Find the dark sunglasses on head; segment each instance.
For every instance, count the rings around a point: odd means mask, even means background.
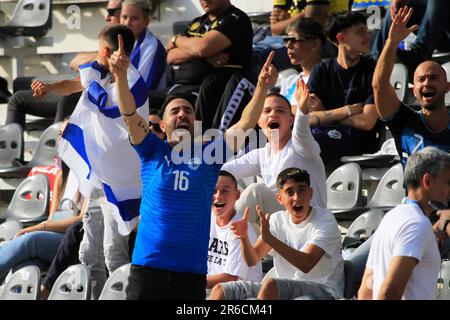
[[[116,14],[117,10],[121,10],[121,7],[116,7],[118,8],[107,8],[108,16],[114,16]]]
[[[153,129],[157,132],[161,133],[162,131],[160,127],[159,123],[155,123],[151,121],[149,121],[149,126],[150,128],[153,127]]]
[[[315,39],[315,37],[313,37],[301,35],[295,34],[297,35],[287,36],[283,36],[283,41],[286,45],[289,41],[305,41],[311,39]]]

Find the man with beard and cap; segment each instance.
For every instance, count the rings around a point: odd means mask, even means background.
[[[398,152],[404,166],[409,155],[428,146],[434,146],[450,153],[450,117],[445,105],[445,94],[450,91],[450,87],[447,82],[445,70],[438,63],[431,61],[426,61],[420,64],[415,71],[413,92],[419,103],[422,110],[416,111],[406,105],[398,99],[394,89],[390,83],[390,78],[395,61],[398,44],[412,32],[417,29],[417,24],[407,29],[406,25],[412,14],[412,9],[405,6],[399,10],[392,23],[386,44],[376,66],[373,78],[373,88],[376,108],[380,118],[385,121],[393,134]]]

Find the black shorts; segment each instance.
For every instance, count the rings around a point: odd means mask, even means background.
[[[204,300],[206,297],[206,275],[187,273],[182,273],[137,265],[132,265],[130,271],[129,282],[126,290],[127,300]]]

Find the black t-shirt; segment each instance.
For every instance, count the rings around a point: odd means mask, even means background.
[[[413,110],[412,108],[402,103],[401,103],[397,112],[390,119],[383,119],[391,131],[396,143],[397,150],[401,159],[403,166],[405,165],[409,155],[428,146],[434,146],[442,150],[450,153],[450,122],[447,129],[442,132],[437,134],[432,132],[426,123],[423,116],[422,112]]]
[[[250,19],[244,12],[234,6],[230,6],[227,10],[214,20],[210,20],[208,13],[193,20],[187,29],[184,35],[188,37],[202,37],[209,31],[214,30],[219,32],[226,36],[232,43],[224,52],[230,54],[228,63],[222,68],[215,68],[204,59],[195,59],[180,65],[175,75],[175,83],[186,84],[199,85],[206,76],[224,70],[230,71],[237,70],[242,70],[248,66],[250,62],[252,54],[252,45],[253,31]]]
[[[324,107],[328,110],[336,109],[343,106],[357,103],[368,104],[374,104],[374,99],[372,85],[372,78],[375,67],[375,61],[362,56],[358,64],[348,69],[342,68],[338,63],[336,58],[327,59],[314,66],[311,72],[308,83],[311,93],[315,93],[321,100]],[[368,131],[359,130],[353,127],[341,126],[351,135],[354,140],[354,148],[356,153],[371,153],[377,151],[379,142],[377,136],[377,132],[379,130],[379,123],[372,130]]]

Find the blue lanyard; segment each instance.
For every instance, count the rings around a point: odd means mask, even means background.
[[[426,215],[420,205],[416,200],[408,199],[410,198],[405,198],[403,203],[406,204],[413,204],[418,206],[424,215]]]

